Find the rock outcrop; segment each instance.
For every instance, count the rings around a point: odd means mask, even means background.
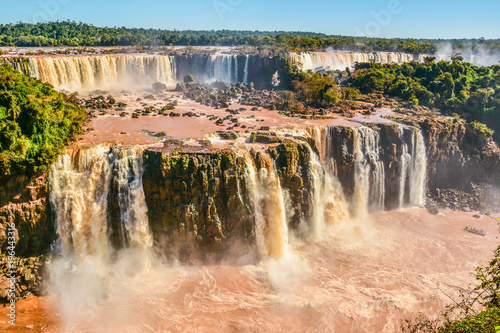
[[[243,239],[247,239],[252,233],[251,214],[244,198],[247,192],[244,178],[245,168],[244,160],[233,151],[227,150],[213,150],[199,151],[184,149],[180,146],[167,144],[165,149],[149,149],[144,152],[144,168],[143,183],[151,229],[156,244],[162,246],[170,246],[174,244],[180,247],[180,255],[194,245],[202,245],[213,249],[220,248],[225,239],[239,236]]]
[[[10,287],[9,272],[7,249],[9,245],[7,234],[9,230],[9,225],[14,224],[15,228],[15,258],[14,262],[15,270],[15,293],[17,298],[39,293],[41,289],[42,269],[45,259],[41,256],[47,253],[56,238],[56,231],[47,198],[46,176],[33,179],[21,175],[4,179],[0,188],[0,242],[1,246],[0,259],[0,303],[8,300],[8,291]]]
[[[500,150],[491,137],[487,137],[477,131],[472,124],[468,123],[463,120],[452,117],[418,117],[416,118],[403,118],[398,120],[420,127],[424,133],[426,144],[428,165],[427,170],[427,182],[428,196],[430,204],[435,203],[441,206],[458,210],[490,212],[499,211],[500,191]]]
[[[253,242],[255,234],[255,223],[245,176],[247,166],[244,157],[245,153],[237,149],[215,149],[209,146],[194,149],[184,146],[180,142],[170,141],[162,148],[149,148],[144,153],[144,168],[143,183],[151,229],[156,244],[164,247],[177,249],[181,253],[188,253],[193,245],[217,251],[227,248],[235,239]],[[309,150],[306,143],[293,140],[285,140],[264,150],[251,149],[246,154],[251,156],[258,171],[263,167],[263,154],[269,155],[275,162],[281,185],[288,193],[292,208],[291,227],[296,226],[307,217],[310,212],[312,187],[309,163]]]

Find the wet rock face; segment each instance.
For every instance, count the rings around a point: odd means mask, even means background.
[[[189,246],[195,245],[208,250],[222,250],[231,244],[231,240],[236,239],[247,241],[253,244],[255,223],[246,182],[246,162],[236,150],[214,150],[186,151],[181,148],[175,149],[170,148],[164,149],[152,148],[144,151],[144,166],[143,185],[151,228],[155,242],[169,251],[177,249],[180,254],[190,252]],[[288,192],[293,212],[291,218],[291,228],[298,226],[300,222],[306,220],[311,212],[312,186],[309,162],[310,152],[306,143],[287,140],[265,150],[251,150],[250,154],[254,160],[257,170],[263,167],[262,154],[267,154],[274,160],[282,188]]]
[[[11,263],[10,263],[7,255],[0,255],[0,304],[6,304],[13,298],[17,300],[33,295],[42,295],[46,287],[42,279],[45,268],[45,257],[36,257],[24,258],[16,257],[14,261],[15,271],[15,282],[13,290],[11,288],[11,280],[7,279],[12,275]],[[16,296],[12,297],[12,291]]]
[[[273,76],[278,71],[278,77],[284,77],[283,68],[284,68],[283,61],[280,57],[274,56],[272,57],[260,55],[238,55],[236,58],[237,66],[234,66],[234,72],[232,76],[239,82],[247,81],[248,83],[253,82],[255,89],[270,89],[274,88],[273,83]],[[211,67],[209,63],[210,54],[195,53],[193,54],[175,55],[177,78],[178,81],[182,81],[185,76],[192,74],[196,81],[203,81],[208,80],[213,81],[218,78],[208,78],[207,73]],[[245,74],[245,69],[248,65],[248,72]]]
[[[328,132],[330,132],[328,138],[332,141],[327,141],[325,149],[327,149],[326,155],[335,163],[335,169],[337,173],[337,177],[342,186],[344,193],[347,197],[352,197],[355,188],[354,181],[355,160],[354,143],[354,131],[352,128],[340,126],[330,127]]]
[[[312,178],[310,162],[310,151],[307,146],[307,143],[302,143],[290,140],[286,140],[278,146],[269,148],[268,150],[275,163],[282,187],[289,193],[289,197],[293,212],[290,221],[290,227],[293,228],[297,227],[301,221],[306,221],[312,213],[312,196],[313,192],[312,183]]]
[[[388,209],[393,209],[398,208],[399,204],[401,161],[403,142],[399,128],[399,125],[384,125],[380,124],[378,127],[380,135],[380,146],[382,151],[381,158],[384,164],[385,174],[385,207]]]
[[[485,137],[475,131],[472,126],[464,121],[448,117],[423,117],[414,123],[421,128],[425,138],[427,154],[427,171],[428,201],[432,204],[457,210],[480,210],[484,212],[499,210],[497,198],[500,186],[500,151],[490,138]]]
[[[49,205],[47,201],[46,177],[44,176],[31,180],[23,175],[4,180],[0,192],[0,242],[3,252],[6,247],[8,225],[13,222],[17,231],[16,240],[16,255],[30,257],[28,256],[39,255],[46,252],[56,237],[55,226],[52,220]]]
[[[0,303],[4,303],[10,299],[8,295],[10,287],[10,282],[7,278],[10,266],[7,254],[9,225],[15,224],[15,239],[16,243],[15,250],[15,294],[17,299],[33,294],[38,294],[42,291],[41,282],[42,267],[45,260],[37,256],[47,253],[56,238],[56,230],[47,199],[46,180],[44,176],[31,180],[21,175],[4,180],[0,188],[0,243],[1,247],[0,254]]]
[[[244,239],[249,239],[252,231],[250,211],[247,206],[245,178],[245,162],[232,151],[198,152],[169,151],[148,149],[144,154],[144,168],[143,183],[151,229],[155,242],[161,246],[168,246],[187,240],[192,240],[183,244],[194,244],[206,246],[214,249],[223,248],[224,241],[233,237]]]

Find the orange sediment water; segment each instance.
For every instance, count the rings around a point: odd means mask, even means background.
[[[155,265],[149,269],[120,277],[120,267],[110,267],[116,276],[110,278],[109,290],[104,289],[96,295],[92,307],[82,310],[68,322],[57,308],[35,298],[20,302],[17,332],[109,332],[331,332],[397,332],[404,319],[416,317],[419,312],[435,317],[448,303],[473,282],[471,275],[474,267],[488,262],[497,244],[498,227],[495,219],[484,217],[473,219],[471,213],[449,212],[431,215],[421,208],[371,214],[364,220],[341,224],[326,229],[324,237],[315,241],[294,241],[291,245],[291,259],[265,261],[257,265],[250,254],[241,251],[240,257],[228,258],[222,263],[197,266],[167,265]],[[488,232],[485,237],[472,234],[463,230],[468,223]],[[0,317],[6,314],[5,308],[0,310]],[[0,328],[8,330],[4,323],[0,323]],[[34,329],[23,327],[32,324]]]

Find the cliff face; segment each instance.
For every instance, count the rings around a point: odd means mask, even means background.
[[[421,128],[425,137],[427,153],[427,183],[429,202],[433,201],[439,205],[459,210],[480,210],[484,212],[495,211],[499,209],[498,203],[500,199],[499,191],[500,181],[500,150],[490,137],[485,136],[476,130],[472,124],[450,117],[423,117],[411,120],[412,124]],[[408,118],[400,120],[408,123]]]
[[[0,188],[0,244],[2,244],[2,253],[6,247],[8,224],[14,223],[17,230],[17,236],[16,255],[25,257],[36,256],[45,253],[56,238],[55,227],[51,217],[50,210],[47,199],[46,177],[44,176],[31,180],[23,176],[17,176],[5,180]]]
[[[270,147],[267,152],[253,149],[249,151],[234,149],[221,149],[205,148],[200,151],[190,149],[178,144],[167,144],[164,149],[155,148],[147,149],[144,153],[144,167],[143,184],[151,230],[156,244],[171,249],[177,249],[181,255],[190,253],[190,247],[195,246],[218,251],[224,249],[236,239],[253,243],[255,236],[255,218],[246,176],[248,163],[254,163],[257,170],[265,168],[266,154],[276,161],[276,170],[283,188],[288,191],[292,208],[291,225],[296,226],[309,215],[310,209],[311,178],[308,165],[309,151],[306,144],[289,140]]]
[[[248,163],[252,163],[258,171],[266,165],[266,158],[271,158],[282,188],[286,191],[290,208],[288,223],[293,228],[312,217],[312,203],[314,191],[311,154],[319,154],[326,164],[331,164],[347,200],[353,202],[366,200],[370,210],[392,209],[419,202],[412,200],[411,182],[417,175],[410,165],[416,163],[417,150],[415,129],[394,124],[367,124],[364,128],[334,127],[326,128],[321,142],[314,143],[310,139],[294,137],[284,138],[268,137],[263,144],[252,143],[253,148],[245,151],[236,148],[218,149],[208,146],[197,148],[184,147],[181,142],[167,142],[164,149],[154,148],[146,149],[143,154],[144,172],[143,186],[151,229],[156,243],[161,245],[177,243],[189,244],[222,250],[233,239],[246,239],[251,242],[255,234],[255,225],[247,179]],[[427,166],[426,184],[430,198],[445,206],[449,190],[475,197],[471,209],[486,209],[486,198],[497,198],[491,190],[500,184],[500,152],[497,146],[464,122],[449,118],[425,118],[412,124],[421,128],[425,139]],[[46,178],[42,177],[31,181],[22,176],[6,180],[0,190],[0,215],[2,252],[6,247],[7,224],[14,223],[18,232],[16,252],[18,256],[29,257],[45,253],[57,237],[53,218],[47,199]],[[119,202],[118,198],[124,190],[119,188],[121,182],[112,181],[108,201],[108,227],[111,232],[111,243],[117,248],[127,245],[127,239],[119,235],[125,202]],[[324,152],[315,152],[322,144]],[[124,175],[130,181],[136,178]]]
[[[284,66],[283,61],[280,57],[271,57],[259,55],[218,54],[213,55],[198,53],[194,54],[175,55],[176,75],[177,81],[182,82],[185,75],[192,74],[197,81],[213,81],[219,79],[226,81],[228,83],[235,83],[242,82],[246,84],[253,82],[256,89],[273,89],[273,76],[277,71],[279,77],[283,77]]]
[[[499,184],[500,182],[500,173],[498,172],[500,164],[500,151],[490,138],[485,137],[475,131],[470,124],[451,118],[445,120],[437,121],[428,118],[420,124],[427,138],[429,165],[428,171],[429,179],[429,188],[431,191],[440,187],[456,187],[461,186],[469,182]]]
[[[9,270],[9,261],[6,252],[9,245],[7,236],[9,225],[14,224],[16,231],[15,263],[16,271],[15,277],[16,293],[17,297],[24,297],[30,294],[39,292],[43,262],[39,256],[48,252],[51,244],[56,240],[56,233],[47,198],[46,177],[44,176],[31,180],[24,176],[18,176],[3,180],[0,189],[0,242],[1,246],[0,257],[0,303],[8,301],[8,291],[10,284],[7,278]]]
[[[414,127],[406,127],[395,124],[367,124],[361,127],[318,127],[292,135],[261,132],[251,137],[250,143],[240,147],[228,137],[224,148],[217,148],[207,141],[198,141],[199,146],[175,140],[166,141],[163,148],[136,149],[129,147],[115,147],[74,154],[74,172],[81,172],[84,181],[86,171],[100,174],[96,179],[109,179],[109,191],[102,198],[102,230],[114,249],[129,246],[129,228],[139,220],[148,222],[156,248],[168,256],[172,255],[183,261],[221,253],[238,240],[253,248],[262,237],[304,224],[314,225],[328,207],[345,212],[344,198],[352,213],[421,205],[425,187],[429,202],[457,209],[480,209],[487,212],[489,201],[499,201],[494,190],[500,183],[500,151],[494,143],[465,122],[443,117],[439,118],[401,119]],[[18,269],[19,296],[38,291],[40,276],[40,255],[46,253],[57,238],[55,220],[48,202],[46,176],[32,180],[21,176],[5,180],[0,190],[0,239],[3,254],[7,246],[7,225],[13,223],[17,229],[16,250]],[[318,188],[329,172],[335,175],[342,190]],[[140,207],[131,208],[131,201],[142,196],[141,207],[147,206],[147,215],[140,215]],[[5,296],[7,282],[4,277],[0,282],[0,298]],[[341,204],[323,201],[333,192]],[[268,247],[268,253],[280,253],[279,249]],[[278,220],[284,225],[285,229],[272,225]],[[6,262],[4,254],[1,268],[5,274]],[[98,180],[95,185],[107,187]],[[88,157],[78,162],[79,155]],[[99,167],[100,163],[109,167]]]
[[[246,238],[251,234],[250,214],[242,197],[246,194],[244,175],[245,169],[244,161],[231,151],[197,152],[179,151],[173,150],[149,149],[144,152],[144,168],[143,183],[151,229],[155,242],[160,245],[175,244],[189,247],[195,244],[215,248],[221,245],[224,239],[237,235]]]

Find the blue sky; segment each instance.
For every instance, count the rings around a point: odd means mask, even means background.
[[[38,0],[9,1],[4,0],[1,5],[0,23],[31,22],[63,20],[67,19],[89,23],[99,26],[117,26],[173,29],[182,30],[207,30],[216,29],[310,31],[338,35],[381,37],[424,38],[500,38],[500,0],[355,0],[329,1],[311,0],[307,1],[289,0],[187,0],[182,1],[156,0],[133,1],[129,0]]]

